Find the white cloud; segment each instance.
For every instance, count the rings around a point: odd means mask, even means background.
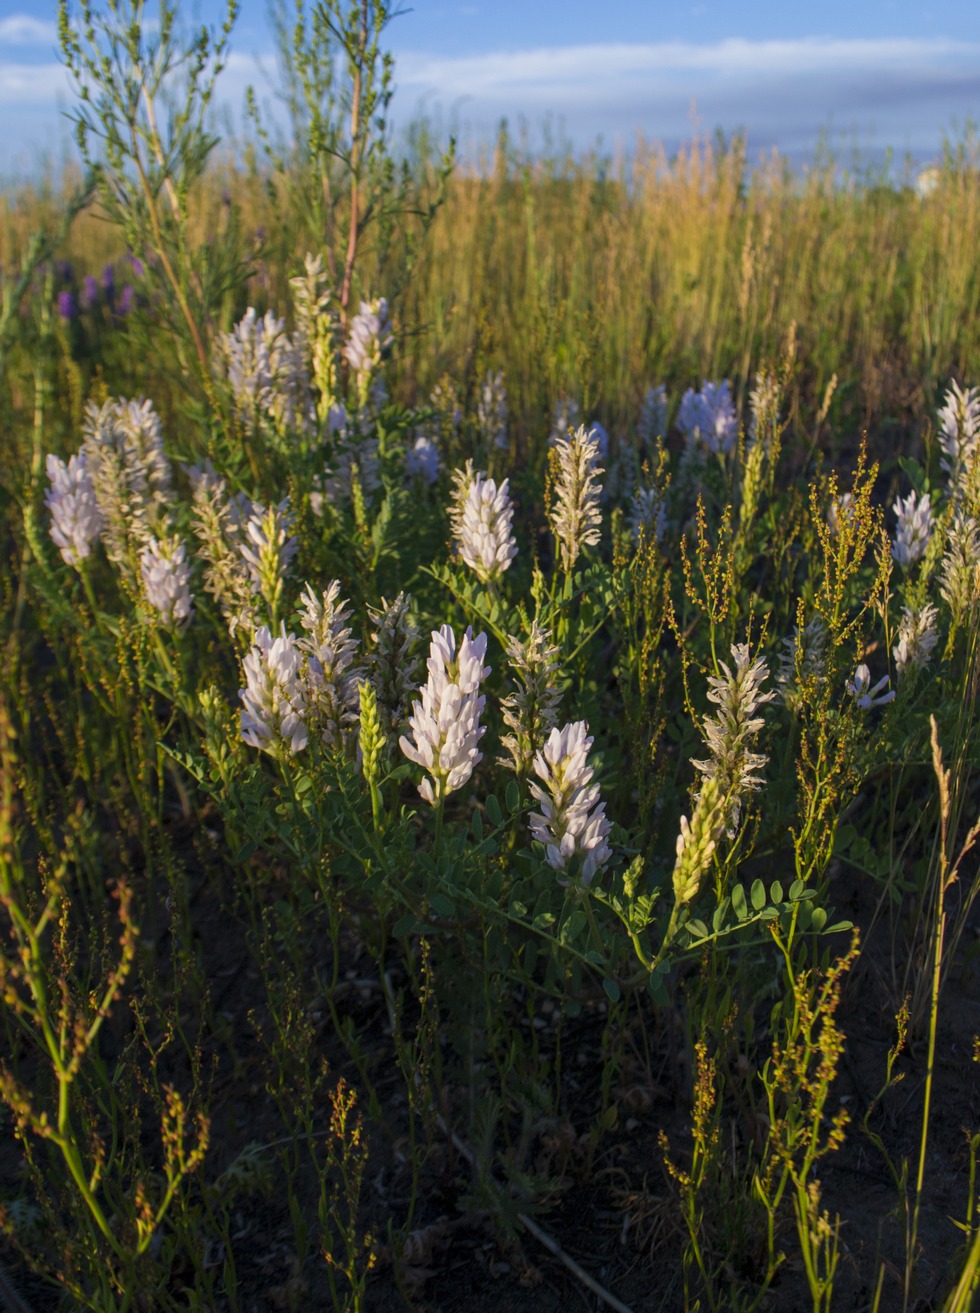
[[[586,143],[599,134],[629,138],[640,127],[649,136],[674,141],[691,136],[690,105],[695,100],[701,125],[746,128],[751,143],[795,149],[814,145],[820,130],[832,122],[835,128],[875,134],[876,144],[936,150],[942,130],[952,122],[980,114],[980,44],[950,40],[808,38],[760,41],[729,39],[713,43],[599,44],[495,52],[452,58],[416,53],[403,53],[396,66],[400,107],[435,97],[484,135],[500,117],[524,115],[535,125],[547,114],[562,118],[572,139]]]
[[[20,108],[48,108],[55,111],[59,97],[69,93],[70,87],[68,75],[60,63],[30,64],[2,62],[0,66],[0,106]]]
[[[0,42],[15,45],[53,45],[57,38],[57,31],[54,22],[46,22],[26,14],[14,14],[0,20]]]

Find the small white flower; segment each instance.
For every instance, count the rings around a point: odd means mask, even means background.
[[[513,506],[509,496],[509,480],[505,479],[500,485],[480,472],[474,474],[469,463],[465,471],[457,471],[454,477],[456,500],[452,513],[456,547],[462,559],[477,575],[481,582],[486,583],[499,577],[510,565],[517,553],[516,543],[512,532]]]
[[[921,668],[927,664],[938,641],[938,634],[936,629],[937,611],[933,605],[927,604],[917,611],[905,606],[898,634],[898,640],[892,652],[900,679],[908,667]]]
[[[693,760],[692,764],[706,777],[719,779],[724,794],[733,794],[736,800],[743,791],[762,788],[765,780],[757,773],[767,764],[767,756],[750,750],[750,743],[764,724],[764,718],[755,714],[760,706],[775,699],[775,692],[762,692],[761,686],[769,673],[766,661],[761,656],[751,661],[748,644],[735,644],[730,648],[736,665],[733,673],[725,662],[718,663],[725,676],[709,676],[708,699],[720,708],[714,717],[706,717],[702,725],[705,742],[711,755],[708,760]]]
[[[340,600],[340,582],[334,580],[319,598],[308,583],[301,597],[301,624],[305,632],[296,645],[308,655],[305,672],[306,700],[309,717],[314,718],[321,728],[322,741],[330,748],[342,748],[357,717],[359,704],[358,683],[364,673],[353,665],[358,646],[347,623],[351,614],[346,602]]]
[[[974,519],[957,512],[949,525],[947,541],[942,566],[940,592],[950,609],[955,623],[960,623],[980,603],[980,531]]]
[[[647,390],[642,404],[639,425],[639,435],[643,444],[650,448],[658,437],[664,438],[667,436],[668,400],[665,385],[660,384]]]
[[[896,695],[893,689],[883,693],[890,681],[888,675],[884,676],[872,687],[869,667],[863,663],[857,666],[854,676],[846,682],[846,690],[855,700],[858,708],[865,712],[875,707],[885,705],[894,700]]]
[[[713,453],[727,455],[734,446],[738,430],[737,419],[728,379],[720,383],[704,380],[700,393],[688,388],[682,399],[678,416],[678,426],[685,435],[689,446],[701,445]]]
[[[852,494],[848,492],[835,497],[831,500],[827,515],[827,525],[832,537],[838,537],[843,523],[851,524],[857,509]]]
[[[260,319],[253,307],[249,307],[244,316],[232,332],[221,336],[219,344],[233,398],[235,417],[252,433],[260,421],[268,419],[281,434],[291,431],[305,432],[311,427],[314,414],[306,357],[305,342],[301,333],[295,340],[287,333],[285,321],[269,311]]]
[[[780,667],[776,677],[777,697],[792,711],[798,710],[805,690],[808,684],[822,685],[825,681],[827,629],[826,624],[820,615],[816,615],[801,629],[795,625],[793,636],[782,640],[782,651],[780,655]]]
[[[634,542],[638,542],[642,532],[645,542],[661,542],[665,535],[667,527],[666,510],[663,497],[657,489],[640,487],[634,495],[627,518]]]
[[[421,435],[415,439],[414,443],[407,448],[405,466],[407,476],[411,479],[420,479],[431,485],[437,481],[441,465],[441,457],[436,443],[429,436]]]
[[[270,597],[281,590],[281,584],[298,549],[298,539],[290,534],[294,522],[287,497],[276,506],[265,507],[257,502],[251,504],[250,512],[243,525],[243,540],[239,551],[249,571],[254,592]]]
[[[583,547],[594,546],[599,543],[601,518],[600,505],[601,486],[597,478],[603,471],[598,462],[598,441],[582,425],[573,434],[556,442],[557,474],[555,485],[555,502],[548,515],[558,544],[563,568],[570,573]]]
[[[495,373],[488,370],[481,389],[477,405],[477,417],[480,430],[488,446],[500,449],[506,448],[508,443],[507,422],[507,394],[502,371]]]
[[[280,634],[274,641],[267,626],[261,626],[255,633],[253,646],[243,662],[246,685],[240,692],[243,708],[240,719],[242,739],[250,745],[273,755],[295,754],[307,746],[308,738],[304,717],[306,710],[301,674],[302,656],[295,638],[281,626]]]
[[[192,595],[189,588],[191,569],[185,545],[175,537],[161,541],[151,536],[140,556],[140,570],[147,601],[159,613],[161,624],[187,625],[192,612]]]
[[[473,638],[472,629],[468,628],[457,653],[455,634],[448,624],[431,634],[427,682],[420,690],[421,699],[413,702],[409,725],[412,737],[400,736],[399,744],[405,756],[430,773],[419,785],[419,794],[432,806],[438,806],[448,794],[458,789],[469,780],[482,755],[477,746],[486,729],[479,721],[485,705],[485,697],[479,694],[480,685],[490,670],[482,665],[488,640],[484,632]]]
[[[549,445],[555,445],[559,440],[569,438],[578,424],[580,409],[578,402],[571,398],[559,398],[555,406],[552,429],[549,438]]]
[[[952,379],[943,403],[937,415],[940,445],[942,450],[941,467],[947,475],[951,496],[959,495],[961,482],[973,463],[980,441],[980,387],[962,388]]]
[[[595,874],[612,856],[607,840],[611,826],[605,815],[605,804],[601,801],[599,786],[593,783],[594,771],[588,763],[588,754],[594,740],[588,735],[586,722],[580,721],[552,729],[542,749],[534,756],[533,769],[545,787],[532,782],[529,790],[542,809],[529,815],[529,822],[533,838],[545,846],[548,864],[555,870],[565,871],[574,857],[581,858],[581,878],[584,885],[590,884]]]
[[[393,335],[385,298],[378,298],[369,302],[360,302],[359,312],[351,320],[349,335],[343,354],[352,371],[360,378],[366,378],[377,369],[393,343]]]
[[[755,384],[749,394],[750,416],[748,435],[750,445],[762,441],[764,449],[768,450],[773,437],[779,430],[779,410],[781,399],[781,392],[778,380],[773,373],[765,372],[757,372],[755,376]]]
[[[50,535],[68,565],[76,565],[91,554],[91,545],[101,534],[103,523],[85,453],[79,452],[69,458],[67,465],[57,456],[49,454],[46,459],[46,470],[49,481],[45,502],[51,516]]]
[[[929,494],[924,494],[918,499],[913,491],[906,499],[896,498],[892,508],[898,520],[895,540],[892,547],[892,554],[897,563],[905,568],[925,554],[933,527],[933,519]]]

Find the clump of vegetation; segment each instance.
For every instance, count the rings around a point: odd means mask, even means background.
[[[611,1308],[971,1308],[980,1279],[972,1025],[964,1008],[979,891],[974,733],[980,598],[980,391],[946,378],[976,364],[968,277],[916,282],[934,244],[940,202],[746,173],[739,152],[637,160],[630,187],[577,165],[515,177],[505,142],[486,176],[451,176],[451,159],[398,169],[387,137],[386,5],[326,3],[281,27],[296,134],[285,151],[258,127],[266,163],[222,179],[206,114],[236,20],[184,43],[168,5],[151,35],[138,0],[103,11],[88,0],[61,23],[90,179],[65,216],[21,248],[9,204],[0,358],[5,393],[0,791],[4,1147],[0,1159],[0,1213],[9,1248],[69,1306],[98,1310],[460,1306],[446,1259],[540,1309],[542,1284],[583,1283]],[[114,227],[82,282],[54,256],[90,241],[94,199]],[[940,185],[966,205],[977,180],[952,159]],[[844,229],[855,239],[836,273],[847,295],[824,276]],[[903,232],[902,278],[878,257]],[[213,222],[215,188],[231,184],[222,222]],[[872,442],[850,438],[859,414],[876,427]]]

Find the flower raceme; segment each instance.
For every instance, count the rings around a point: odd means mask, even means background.
[[[70,457],[67,464],[55,455],[47,455],[46,470],[50,486],[44,499],[51,516],[50,535],[66,563],[74,566],[90,555],[92,543],[99,538],[103,524],[85,452],[81,452]]]
[[[302,678],[302,655],[294,635],[287,634],[282,624],[279,636],[273,639],[268,626],[261,626],[255,633],[253,646],[242,662],[247,686],[239,691],[243,706],[240,723],[242,739],[248,744],[276,756],[293,755],[307,746],[308,736],[305,720],[306,707]]]
[[[518,552],[512,530],[513,507],[509,494],[509,479],[504,479],[500,485],[480,472],[473,473],[472,464],[468,462],[465,470],[454,474],[454,504],[451,517],[457,549],[461,558],[476,574],[482,583],[487,583],[499,577],[510,565]]]
[[[611,826],[605,815],[605,803],[600,800],[599,786],[593,782],[594,772],[587,759],[594,740],[588,735],[586,722],[578,721],[551,730],[542,750],[535,755],[533,769],[545,787],[532,782],[529,790],[542,809],[529,816],[532,837],[545,846],[547,863],[555,870],[564,871],[576,860],[580,862],[580,877],[584,885],[589,885],[595,874],[612,856],[607,840]]]
[[[933,516],[928,492],[917,498],[914,492],[904,499],[896,498],[892,508],[897,518],[896,537],[892,547],[892,555],[899,565],[906,568],[925,554],[933,530]]]
[[[718,778],[724,792],[737,799],[744,791],[762,788],[764,780],[756,773],[766,765],[767,756],[749,750],[753,738],[764,725],[763,717],[755,715],[760,706],[774,699],[775,692],[762,692],[760,687],[769,674],[765,658],[751,660],[748,644],[733,644],[731,650],[735,665],[734,673],[724,661],[718,663],[725,676],[712,676],[708,678],[709,691],[706,697],[720,708],[715,716],[706,718],[702,729],[711,758],[691,763],[707,778]]]
[[[485,632],[474,637],[469,627],[457,649],[455,633],[449,625],[432,632],[427,668],[429,677],[420,690],[420,700],[414,701],[408,724],[412,736],[400,736],[399,743],[404,755],[429,773],[419,784],[419,793],[432,807],[440,806],[448,794],[458,789],[469,780],[475,767],[482,759],[478,744],[486,730],[480,721],[486,698],[479,693],[481,682],[491,672],[483,664],[487,643]]]
[[[186,546],[175,537],[161,540],[151,536],[140,556],[140,572],[147,601],[158,614],[162,625],[185,625],[189,622],[193,608],[190,587],[191,567],[187,557]]]
[[[561,437],[554,443],[554,458],[556,466],[555,502],[548,514],[559,551],[563,569],[570,574],[584,546],[595,546],[599,543],[601,518],[600,505],[601,486],[597,477],[604,472],[599,463],[599,441],[595,430],[589,431],[580,425],[570,436]]]

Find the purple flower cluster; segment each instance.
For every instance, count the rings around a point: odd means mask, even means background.
[[[79,284],[72,264],[68,261],[59,261],[55,268],[58,283],[62,284],[57,293],[57,309],[59,317],[67,323],[74,322],[82,313],[106,313],[115,320],[122,320],[131,313],[136,304],[136,292],[132,283],[128,282],[118,289],[116,267],[111,263],[105,264],[100,278],[90,274],[85,275]],[[130,257],[136,278],[143,273],[143,264],[137,257]]]

